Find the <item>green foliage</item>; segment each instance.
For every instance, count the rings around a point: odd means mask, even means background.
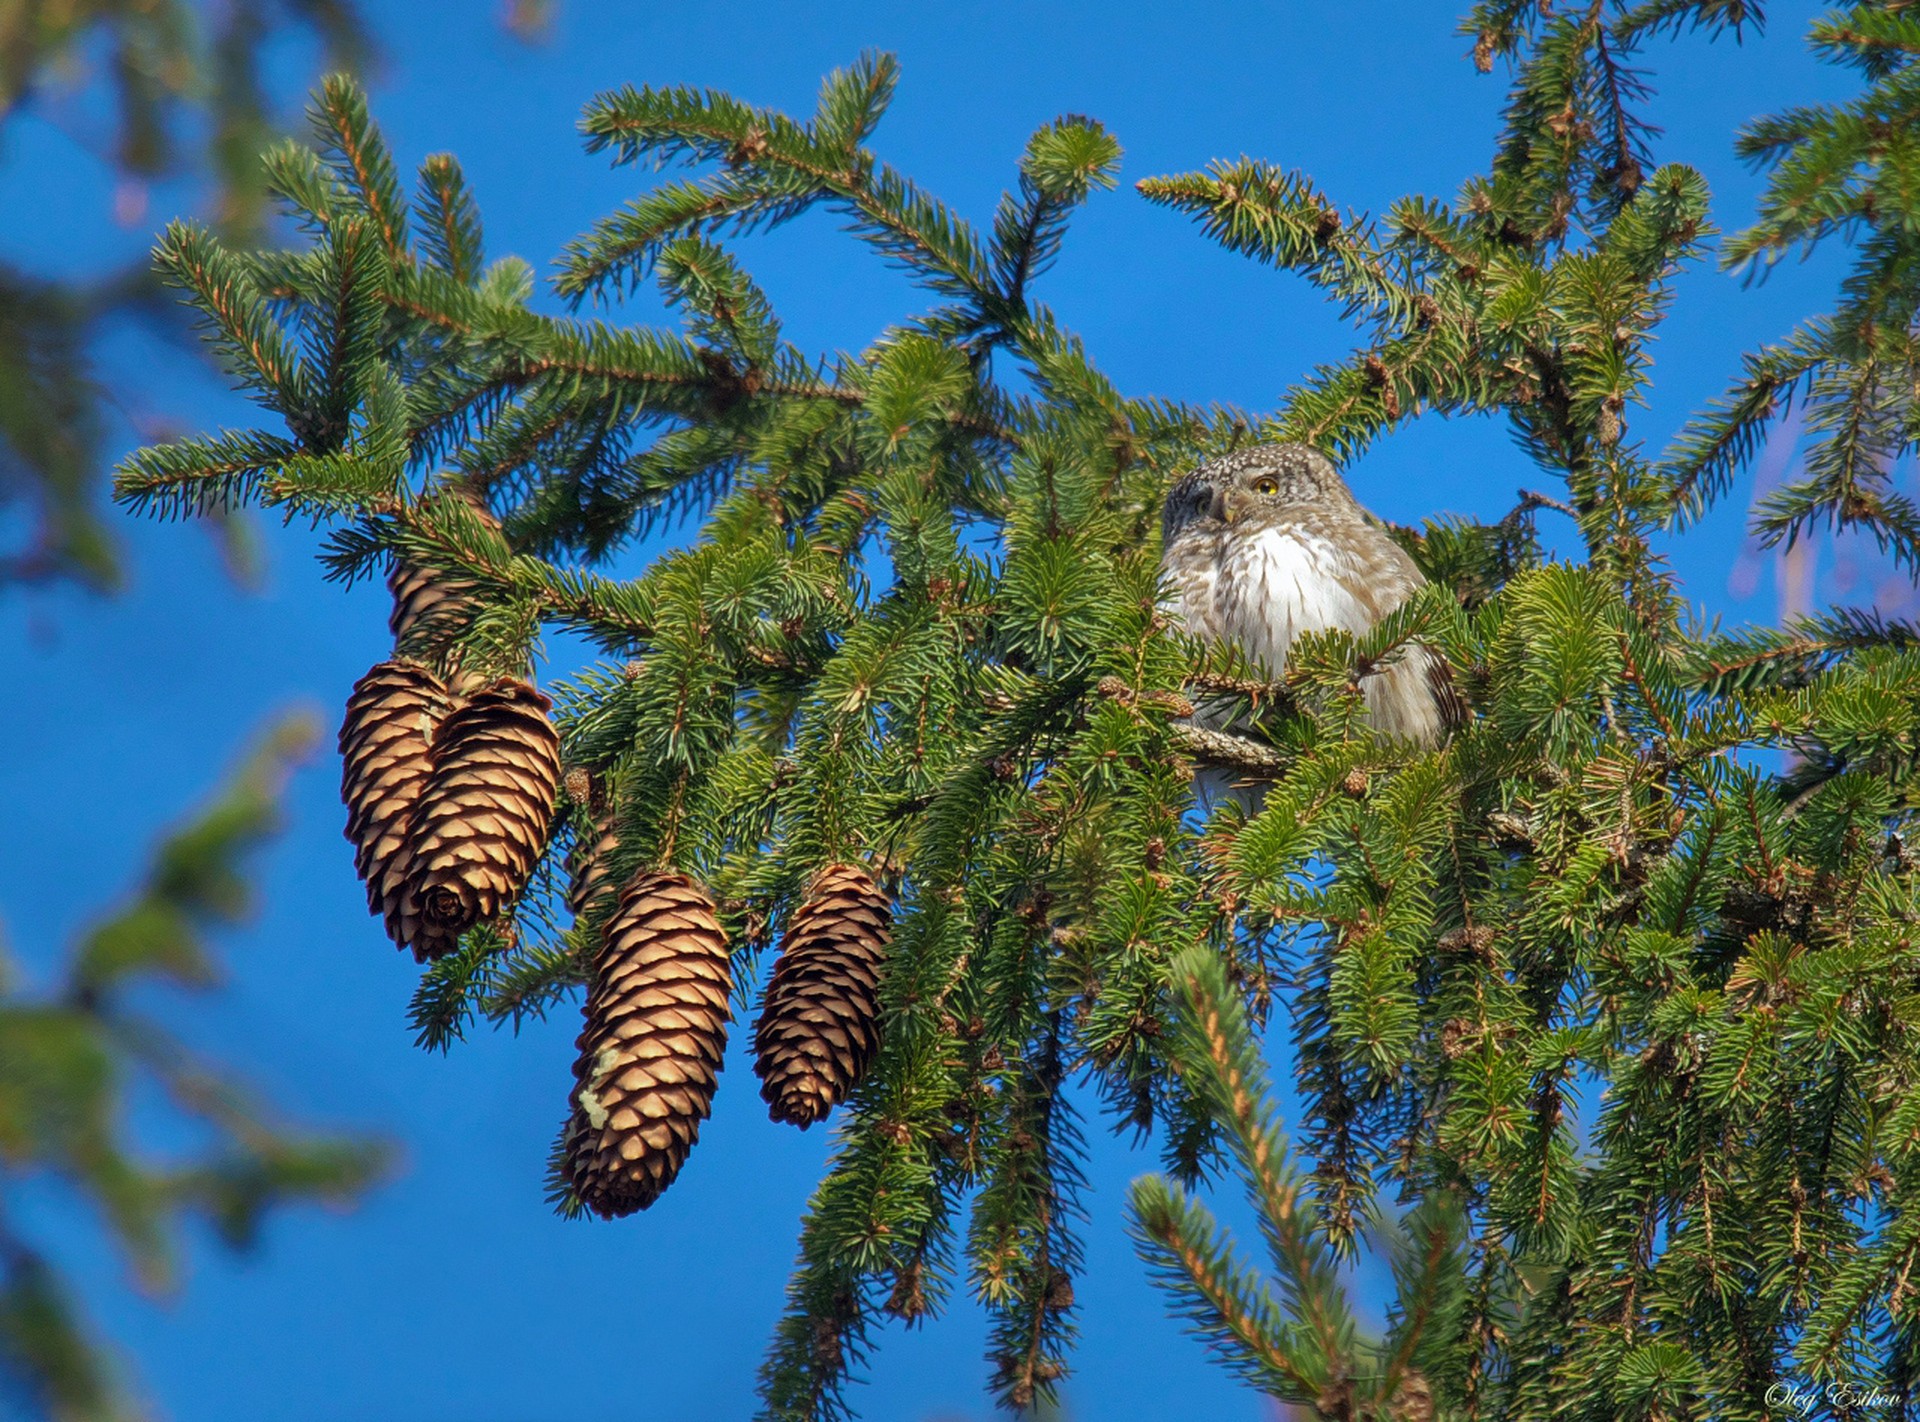
[[[1177,1307],[1228,1366],[1268,1395],[1315,1408],[1319,1415],[1362,1418],[1419,1417],[1421,1405],[1454,1411],[1463,1400],[1452,1385],[1475,1354],[1463,1332],[1470,1308],[1460,1211],[1442,1191],[1380,1233],[1397,1288],[1386,1338],[1361,1336],[1340,1278],[1341,1252],[1314,1223],[1314,1195],[1273,1115],[1267,1074],[1241,998],[1215,953],[1195,947],[1169,964],[1176,1008],[1172,1057],[1228,1145],[1259,1221],[1277,1294],[1238,1259],[1236,1247],[1202,1204],[1173,1182],[1153,1175],[1134,1182],[1130,1200],[1134,1236],[1145,1260],[1172,1294]]]
[[[110,538],[93,509],[93,463],[97,437],[97,412],[88,393],[84,347],[88,313],[86,298],[59,285],[0,270],[0,507],[30,501],[37,526],[26,545],[0,556],[0,585],[16,584],[63,572],[98,586],[111,586],[119,571]]]
[[[1763,1418],[1782,1379],[1914,1379],[1907,1197],[1915,1112],[1913,814],[1920,682],[1912,628],[1856,609],[1747,633],[1696,628],[1653,540],[1750,450],[1773,393],[1825,358],[1817,344],[1752,357],[1742,416],[1699,470],[1653,461],[1629,433],[1674,275],[1712,236],[1700,175],[1653,157],[1627,58],[1658,32],[1743,30],[1756,16],[1734,0],[1631,6],[1482,5],[1469,20],[1483,61],[1511,57],[1515,83],[1493,166],[1450,203],[1410,197],[1376,220],[1340,207],[1304,177],[1251,159],[1137,185],[1231,247],[1313,280],[1354,320],[1361,343],[1259,417],[1123,395],[1035,291],[1072,209],[1115,178],[1118,144],[1091,120],[1065,117],[1040,129],[986,232],[920,189],[868,147],[898,76],[882,56],[829,76],[805,121],[695,89],[620,89],[588,106],[587,145],[621,163],[688,165],[569,246],[555,286],[577,305],[656,279],[683,323],[670,331],[536,311],[524,262],[481,262],[478,213],[447,158],[428,159],[406,216],[392,159],[349,85],[322,90],[312,146],[269,155],[273,185],[311,239],[302,251],[263,254],[180,233],[161,252],[272,425],[140,451],[120,471],[121,498],[163,516],[254,502],[325,523],[331,575],[372,576],[394,555],[468,582],[477,610],[447,631],[472,668],[519,666],[546,627],[580,633],[603,658],[557,688],[566,754],[612,807],[616,875],[672,864],[709,885],[738,947],[741,989],[818,867],[862,858],[897,897],[878,1060],[844,1109],[761,1382],[769,1418],[833,1417],[886,1319],[920,1320],[965,1288],[987,1308],[997,1396],[1037,1406],[1065,1370],[1074,1324],[1084,1104],[1156,1140],[1168,1179],[1138,1188],[1141,1237],[1184,1311],[1251,1383],[1331,1417]],[[1158,511],[1167,484],[1201,458],[1252,439],[1302,439],[1347,455],[1427,413],[1500,413],[1544,482],[1501,521],[1396,531],[1436,584],[1365,635],[1304,635],[1281,676],[1170,633],[1157,607]],[[825,206],[927,298],[857,353],[805,354],[720,236],[773,226]],[[413,1014],[424,1047],[552,1009],[584,982],[597,924],[555,925],[550,881],[600,805],[578,804],[520,914],[427,970]],[[1474,714],[1447,746],[1424,751],[1367,730],[1360,680],[1416,637],[1443,653]],[[1246,1176],[1265,1232],[1274,1287],[1250,1270],[1187,1191],[1226,1157]],[[1398,1290],[1385,1336],[1364,1337],[1339,1273],[1376,1226]],[[1302,1120],[1281,1137],[1241,1003],[1263,1019],[1280,1002]],[[1259,805],[1194,812],[1194,770],[1253,769],[1270,782]],[[630,580],[593,566],[663,527],[686,537]],[[1573,520],[1582,559],[1545,563],[1533,523],[1544,509]],[[1220,708],[1226,732],[1190,723],[1196,699]]]
[[[268,1212],[305,1200],[349,1203],[382,1173],[388,1152],[371,1140],[290,1132],[232,1076],[201,1060],[141,1006],[153,984],[204,992],[220,982],[209,935],[243,921],[253,908],[244,862],[276,828],[282,781],[316,739],[312,724],[295,717],[277,725],[217,799],[159,845],[143,883],[129,901],[80,937],[48,991],[29,990],[11,960],[0,961],[0,1185],[49,1176],[90,1204],[124,1252],[140,1286],[157,1291],[174,1285],[177,1236],[187,1218],[202,1218],[230,1248],[248,1248]],[[140,1416],[109,1359],[98,1350],[60,1278],[17,1225],[0,1221],[0,1377],[28,1414],[84,1422]],[[130,1097],[156,1086],[174,1111],[197,1123],[207,1143],[185,1158],[150,1159],[131,1140]]]
[[[1807,106],[1756,120],[1744,127],[1736,147],[1747,163],[1770,174],[1756,223],[1726,245],[1723,264],[1760,280],[1780,258],[1839,239],[1854,255],[1834,313],[1807,321],[1786,339],[1749,357],[1745,371],[1720,404],[1684,429],[1666,459],[1681,516],[1695,515],[1724,491],[1772,422],[1799,400],[1811,440],[1806,477],[1771,494],[1755,526],[1765,545],[1791,544],[1820,526],[1862,529],[1909,571],[1920,566],[1920,512],[1888,486],[1893,464],[1920,447],[1913,315],[1920,306],[1920,240],[1913,217],[1920,198],[1920,84],[1920,26],[1899,0],[1871,0],[1834,11],[1813,24],[1810,41],[1822,58],[1857,69],[1867,82],[1861,95],[1849,104]]]
[[[47,107],[63,99],[60,71],[81,50],[101,60],[107,83],[89,87],[89,97],[109,99],[116,113],[112,166],[131,183],[193,171],[211,179],[210,217],[230,236],[258,232],[267,188],[258,155],[278,127],[260,82],[264,51],[293,31],[317,37],[328,65],[353,67],[368,55],[364,30],[351,0],[237,0],[214,7],[173,0],[15,0],[0,9],[0,124],[28,106]],[[112,320],[152,318],[152,286],[145,271],[110,271],[79,281],[52,281],[0,262],[0,509],[25,509],[19,547],[0,551],[0,586],[64,579],[106,591],[118,585],[122,571],[115,541],[96,513],[102,393],[90,368],[87,350],[99,331]],[[251,555],[242,529],[222,523],[229,558],[242,569]],[[207,253],[204,239],[182,227],[183,256]]]
[[[100,45],[117,120],[112,158],[116,167],[128,175],[153,179],[187,169],[208,170],[220,188],[215,206],[222,223],[248,229],[257,221],[263,193],[256,156],[276,129],[260,84],[261,51],[290,29],[306,31],[320,41],[333,64],[353,66],[368,55],[365,31],[352,0],[296,0],[286,5],[244,0],[208,14],[187,0],[81,0],[77,3],[17,0],[0,17],[0,122],[23,106],[59,96],[59,65],[84,46]]]

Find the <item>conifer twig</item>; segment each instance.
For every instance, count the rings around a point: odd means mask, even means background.
[[[1242,770],[1265,777],[1277,777],[1286,771],[1288,761],[1280,753],[1265,745],[1233,734],[1182,723],[1173,723],[1168,728],[1169,737],[1180,752],[1199,762],[1215,766]]]

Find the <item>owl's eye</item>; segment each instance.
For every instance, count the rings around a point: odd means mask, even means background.
[[[1255,492],[1264,495],[1272,495],[1278,492],[1278,484],[1273,478],[1263,477],[1254,481],[1252,487]]]

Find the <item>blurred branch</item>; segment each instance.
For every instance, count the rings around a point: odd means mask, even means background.
[[[316,722],[303,714],[278,721],[215,800],[159,844],[142,886],[128,902],[82,935],[51,992],[29,995],[8,962],[0,961],[0,1187],[48,1173],[93,1205],[146,1289],[171,1287],[179,1225],[189,1215],[206,1219],[231,1248],[249,1247],[269,1211],[302,1201],[351,1202],[383,1173],[391,1157],[384,1144],[362,1137],[290,1130],[230,1072],[201,1060],[162,1024],[134,1008],[129,1000],[151,984],[206,991],[220,980],[209,936],[248,919],[255,904],[246,862],[278,830],[285,779],[316,743]],[[0,1218],[0,1375],[40,1415],[89,1419],[137,1416],[60,1280],[38,1251]],[[128,1138],[129,1097],[141,1081],[155,1083],[177,1110],[206,1126],[210,1143],[188,1160],[150,1161]]]
[[[14,0],[0,4],[0,124],[30,109],[47,116],[67,106],[110,107],[115,116],[111,141],[86,146],[124,180],[143,182],[195,172],[213,180],[210,216],[230,236],[257,236],[265,214],[265,175],[256,155],[280,130],[262,87],[265,54],[293,31],[317,38],[326,68],[361,69],[372,56],[367,30],[351,0],[233,0],[218,7],[178,0]],[[110,593],[124,578],[116,542],[96,512],[104,409],[116,396],[92,371],[89,351],[109,323],[155,311],[155,288],[145,265],[98,280],[55,281],[0,264],[0,510],[24,510],[13,544],[0,546],[0,587],[68,582]],[[245,542],[220,533],[230,567],[246,572]]]

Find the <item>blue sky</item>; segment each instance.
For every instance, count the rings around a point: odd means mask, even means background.
[[[230,941],[228,989],[166,1012],[208,1054],[241,1064],[302,1119],[382,1131],[404,1148],[404,1172],[348,1216],[305,1212],[276,1221],[258,1254],[236,1261],[197,1240],[185,1294],[163,1306],[130,1297],[90,1222],[44,1191],[26,1200],[164,1416],[197,1422],[443,1422],[734,1418],[751,1412],[753,1373],[778,1310],[799,1216],[830,1141],[768,1124],[736,1036],[712,1121],[677,1186],[650,1212],[617,1224],[558,1222],[542,1203],[542,1169],[569,1087],[574,1014],[429,1057],[412,1048],[403,1015],[415,973],[367,915],[340,826],[336,761],[323,754],[294,781],[288,833],[262,860],[264,912]],[[875,146],[902,171],[984,224],[1031,130],[1064,111],[1099,117],[1127,148],[1121,188],[1093,198],[1041,293],[1123,390],[1268,409],[1302,372],[1349,349],[1339,315],[1300,283],[1223,252],[1131,191],[1131,181],[1245,153],[1304,169],[1342,205],[1378,210],[1406,192],[1448,197],[1489,159],[1504,83],[1473,71],[1451,6],[1371,0],[1362,5],[594,5],[567,3],[549,44],[517,45],[479,4],[368,2],[386,61],[372,82],[375,112],[405,164],[451,149],[478,190],[492,254],[519,253],[545,273],[562,244],[651,179],[582,154],[574,120],[593,93],[623,83],[693,83],[805,114],[822,73],[871,47],[900,55],[904,82]],[[319,579],[309,529],[264,529],[271,574],[261,594],[236,593],[199,529],[122,521],[134,586],[112,603],[41,592],[0,600],[0,656],[12,671],[0,718],[0,918],[12,950],[39,967],[138,872],[154,832],[193,805],[276,707],[312,705],[331,727],[350,684],[387,646],[380,590],[341,591]],[[1124,1183],[1153,1163],[1094,1128],[1079,1370],[1065,1389],[1069,1415],[1088,1420],[1269,1416],[1168,1320],[1121,1233]],[[1730,156],[1734,127],[1758,113],[1847,93],[1848,77],[1815,64],[1801,40],[1809,10],[1782,5],[1764,42],[1654,45],[1658,153],[1704,169],[1722,228],[1743,226],[1759,186]],[[55,274],[136,256],[193,192],[163,187],[134,221],[115,223],[113,180],[71,126],[25,117],[0,152],[0,258]],[[1837,263],[1821,257],[1749,290],[1705,265],[1683,276],[1656,354],[1654,404],[1630,414],[1630,434],[1655,446],[1727,381],[1740,353],[1830,304]],[[741,248],[799,345],[858,350],[924,298],[822,213]],[[1361,500],[1401,522],[1444,510],[1497,518],[1537,476],[1493,421],[1424,421],[1394,436],[1348,470]],[[854,1402],[871,1419],[984,1418],[983,1319],[963,1302],[928,1328],[887,1333]],[[165,344],[131,328],[108,339],[101,362],[125,400],[115,454],[149,430],[248,422],[249,408]],[[1669,549],[1693,599],[1735,621],[1772,618],[1772,571],[1740,553],[1750,474],[1721,512]],[[293,46],[275,59],[291,96],[311,59]],[[578,649],[556,641],[550,675],[574,665]],[[663,319],[646,292],[626,317]]]

